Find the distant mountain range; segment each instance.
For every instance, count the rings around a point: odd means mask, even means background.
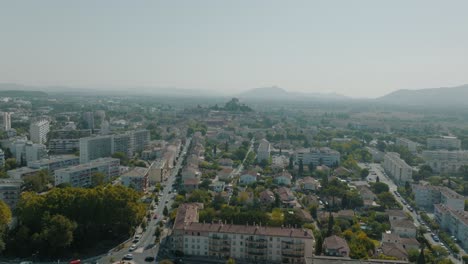
[[[398,90],[381,97],[374,99],[377,101],[386,103],[390,104],[401,105],[410,105],[421,106],[425,105],[427,106],[432,105],[443,106],[441,105],[454,106],[464,106],[468,105],[468,84],[460,86],[455,87],[439,88],[435,88],[415,90]]]
[[[244,101],[248,100],[265,101],[279,101],[283,100],[296,101],[343,101],[384,103],[392,105],[413,106],[468,106],[468,84],[455,87],[422,89],[418,90],[409,90],[405,89],[392,92],[384,96],[374,99],[355,99],[334,93],[317,93],[291,92],[277,86],[251,89],[237,94],[226,94],[221,92],[211,91],[200,89],[184,89],[172,87],[123,87],[117,88],[101,87],[98,89],[61,86],[33,86],[10,83],[0,83],[0,96],[17,96],[26,95],[25,92],[30,96],[48,96],[44,92],[49,93],[72,94],[115,95],[119,96],[132,95],[138,95],[143,96],[148,95],[182,97],[237,97]]]
[[[242,92],[236,96],[242,99],[269,100],[302,100],[300,101],[309,100],[323,100],[327,101],[332,100],[351,100],[351,98],[341,95],[333,93],[311,93],[289,92],[284,89],[279,87],[274,86],[272,87],[255,88]]]

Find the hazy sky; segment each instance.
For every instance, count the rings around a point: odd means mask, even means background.
[[[415,0],[367,1],[354,0],[292,1],[219,0],[155,1],[62,1],[38,1],[0,0],[0,82],[14,82],[32,85],[62,85],[88,87],[145,86],[171,86],[194,89],[222,90],[231,93],[251,88],[275,85],[293,91],[334,92],[355,97],[370,97],[382,95],[393,90],[451,86],[468,83],[468,1]]]

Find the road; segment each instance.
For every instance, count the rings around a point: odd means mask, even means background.
[[[125,255],[130,253],[133,254],[133,263],[144,263],[146,257],[151,256],[155,257],[158,253],[159,249],[159,243],[155,244],[156,237],[154,235],[156,228],[163,219],[163,211],[165,206],[170,209],[174,198],[173,185],[175,181],[177,173],[182,166],[182,163],[187,152],[192,138],[187,138],[186,143],[180,154],[176,164],[172,170],[171,174],[168,178],[161,193],[162,194],[159,198],[159,202],[157,205],[153,203],[155,210],[151,211],[158,216],[157,219],[151,218],[147,225],[146,231],[140,233],[141,237],[138,243],[136,243],[137,248],[132,252],[128,251],[131,245],[131,240],[120,250],[112,253],[100,259],[98,263],[110,263],[111,260],[120,261]]]
[[[394,197],[403,207],[404,212],[408,214],[412,217],[414,225],[417,227],[423,225],[419,220],[419,216],[415,209],[412,213],[408,208],[408,206],[404,204],[404,198],[395,194],[395,191],[397,191],[397,185],[385,174],[381,164],[372,163],[368,165],[370,166],[369,171],[375,173],[375,175],[369,174],[368,179],[371,181],[375,182],[378,175],[380,182],[386,183],[389,187],[390,191]],[[430,234],[430,229],[424,225],[429,232],[424,234],[425,237],[431,245],[436,245],[441,246],[441,243],[434,241]],[[457,259],[456,259],[451,253],[449,257],[454,263],[463,263]],[[358,164],[363,168],[366,166],[363,164]]]
[[[250,142],[250,146],[244,158],[237,168],[236,168],[230,173],[233,185],[233,189],[229,192],[228,203],[229,206],[233,192],[232,191],[236,185],[236,181],[235,177],[239,175],[242,171],[244,167],[244,163],[248,156],[251,151],[253,151],[254,141],[255,143],[255,141],[253,137]]]

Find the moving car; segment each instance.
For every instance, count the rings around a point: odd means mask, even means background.
[[[132,260],[133,259],[133,255],[131,254],[126,254],[123,258],[123,260]]]

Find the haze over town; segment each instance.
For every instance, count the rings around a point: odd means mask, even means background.
[[[214,1],[72,1],[47,0],[30,2],[0,1],[0,263],[29,264],[144,264],[208,264],[468,264],[468,26],[467,1],[382,1],[366,0],[344,1]]]

